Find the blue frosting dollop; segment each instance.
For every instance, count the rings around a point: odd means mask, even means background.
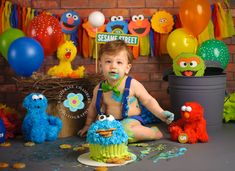
[[[90,126],[90,127],[87,134],[87,142],[93,144],[107,145],[116,144],[127,143],[128,139],[128,137],[124,130],[123,126],[122,125],[119,121],[113,120],[111,121],[106,119],[102,121],[98,120]],[[98,133],[96,131],[100,129],[109,129],[111,128],[115,128],[117,129],[112,132],[112,136],[108,137],[104,137],[102,136]]]

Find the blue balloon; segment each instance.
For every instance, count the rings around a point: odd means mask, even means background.
[[[21,76],[28,77],[32,75],[32,73],[39,69],[43,61],[44,57],[44,52],[43,48],[40,44],[39,42],[32,38],[26,37],[21,37],[23,38],[16,39],[10,46],[8,50],[8,61],[11,67],[17,74]]]

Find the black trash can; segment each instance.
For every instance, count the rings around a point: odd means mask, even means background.
[[[180,118],[180,109],[182,105],[186,102],[194,101],[200,103],[204,108],[204,116],[207,122],[207,127],[208,131],[214,131],[220,129],[222,126],[223,113],[224,101],[226,85],[226,74],[222,73],[224,74],[199,77],[192,77],[180,76],[170,75],[168,76],[169,86],[169,92],[172,110],[175,114],[176,119]]]

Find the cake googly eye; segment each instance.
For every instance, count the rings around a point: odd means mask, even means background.
[[[107,115],[106,118],[107,116],[107,120],[111,121],[115,120],[114,116],[112,115]]]
[[[106,116],[104,115],[99,115],[98,118],[99,121],[103,121],[106,120]]]

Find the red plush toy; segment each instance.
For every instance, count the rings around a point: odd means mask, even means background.
[[[198,103],[194,102],[186,102],[181,108],[181,117],[178,121],[172,122],[169,126],[169,131],[171,135],[171,139],[174,141],[178,141],[182,143],[187,143],[185,142],[192,143],[197,143],[198,141],[203,142],[208,142],[208,136],[206,128],[206,121],[203,116],[204,112],[204,110],[202,106]]]

